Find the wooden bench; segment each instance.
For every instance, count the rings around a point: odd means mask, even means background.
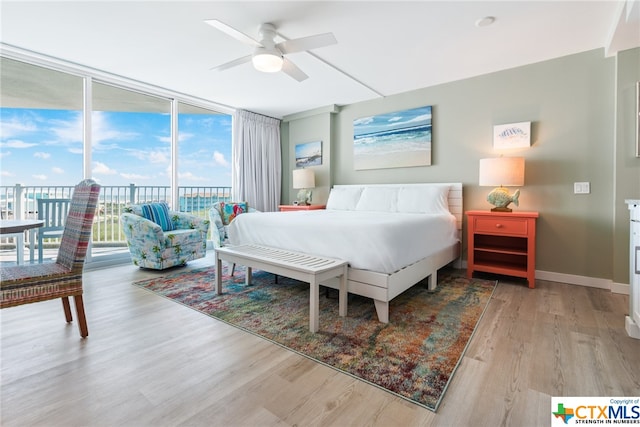
[[[246,266],[246,284],[251,285],[252,268],[310,283],[310,291],[309,322],[311,332],[317,332],[319,323],[319,285],[324,281],[335,278],[340,277],[339,294],[339,315],[344,317],[347,313],[347,261],[340,260],[256,245],[241,245],[215,248],[216,268],[216,294],[222,294],[222,260]]]

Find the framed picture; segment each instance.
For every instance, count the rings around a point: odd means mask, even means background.
[[[315,141],[311,142],[298,144],[295,147],[295,153],[296,167],[318,166],[322,164],[322,141]]]
[[[354,130],[354,169],[359,170],[406,167],[425,166],[431,165],[432,127],[432,106],[425,106],[416,108],[356,119],[353,124]]]
[[[519,123],[516,123],[494,126],[493,141],[493,147],[497,149],[521,148],[530,146],[531,126],[531,122],[523,122]]]
[[[636,116],[636,133],[635,156],[640,158],[640,81],[636,83],[636,108],[635,112]]]

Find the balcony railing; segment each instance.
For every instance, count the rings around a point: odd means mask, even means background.
[[[169,203],[172,209],[192,214],[204,218],[208,218],[208,211],[215,202],[222,201],[229,201],[231,197],[231,187],[217,186],[190,186],[178,187],[178,203],[172,203],[171,196],[171,188],[167,186],[140,186],[132,184],[126,186],[102,186],[93,228],[92,243],[94,247],[106,247],[110,246],[119,247],[126,246],[125,235],[121,232],[119,219],[126,205],[163,201]],[[13,186],[0,186],[0,214],[3,219],[36,219],[38,215],[37,210],[37,200],[41,198],[70,198],[73,191],[74,186],[25,186],[17,184]],[[5,243],[9,238],[3,238],[1,243]]]

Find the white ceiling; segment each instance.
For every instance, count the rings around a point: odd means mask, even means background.
[[[1,1],[1,40],[6,50],[17,47],[229,106],[278,117],[335,104],[342,105],[368,100],[598,48],[606,55],[640,45],[640,1],[441,1],[384,2],[376,1],[287,1],[281,2],[205,1],[77,1]],[[255,38],[260,24],[266,22],[275,24],[279,33],[290,39],[332,31],[339,43],[313,51],[315,57],[305,52],[288,55],[310,78],[300,83],[282,73],[268,74],[257,71],[248,63],[227,71],[209,71],[213,67],[251,53],[251,48],[206,24],[204,19],[218,19]],[[484,16],[495,16],[495,24],[477,28],[474,23]]]

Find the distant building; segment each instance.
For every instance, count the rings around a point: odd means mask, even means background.
[[[214,203],[221,201],[231,201],[230,188],[226,188],[215,192],[200,192],[181,195],[179,198],[179,210],[183,212],[189,212],[207,210],[211,208]]]

